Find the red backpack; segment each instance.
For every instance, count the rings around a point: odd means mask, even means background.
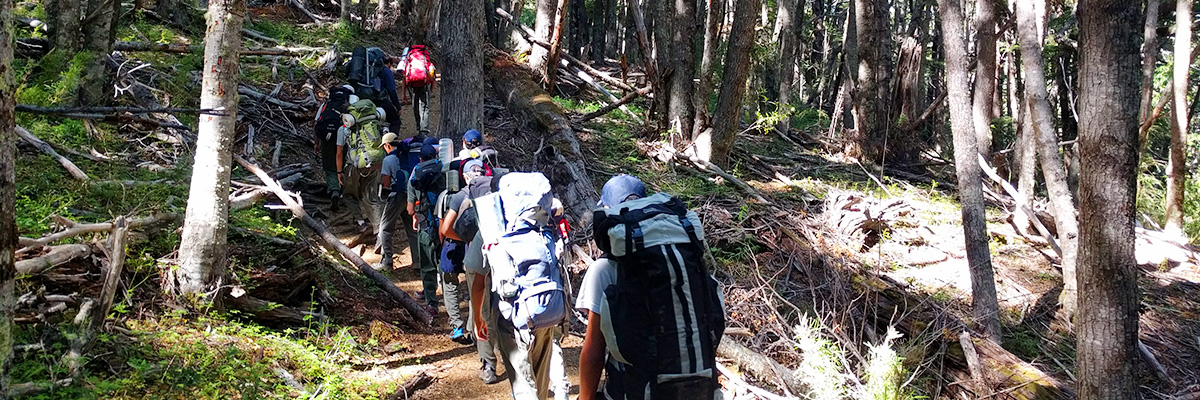
[[[434,80],[434,67],[425,46],[421,45],[413,45],[408,53],[408,58],[404,70],[405,82],[407,86],[416,87],[424,86],[430,83]]]

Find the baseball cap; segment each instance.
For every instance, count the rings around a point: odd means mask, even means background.
[[[384,144],[394,143],[398,143],[399,141],[396,134],[391,132],[387,132],[389,133],[384,134],[380,144],[381,148]]]
[[[626,174],[621,174],[611,177],[604,185],[601,193],[601,197],[598,206],[613,207],[625,201],[631,196],[646,197],[646,190],[642,181],[636,177]]]
[[[482,143],[482,136],[479,131],[474,129],[470,129],[464,133],[462,140],[466,143]]]
[[[428,160],[429,159],[433,159],[437,154],[437,149],[432,145],[427,143],[422,145],[420,153],[420,158]]]

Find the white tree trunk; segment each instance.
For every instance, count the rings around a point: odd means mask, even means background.
[[[1191,41],[1192,0],[1178,0],[1176,14],[1176,35],[1173,52],[1174,60],[1172,73],[1171,110],[1169,164],[1167,170],[1167,183],[1165,231],[1180,238],[1184,238],[1183,225],[1185,187],[1187,170],[1186,166],[1187,160],[1185,152],[1187,145],[1188,113],[1187,101],[1189,61]]]
[[[180,267],[174,272],[178,293],[208,297],[216,293],[225,274],[226,260],[226,236],[228,225],[228,200],[231,166],[231,147],[235,137],[238,93],[238,50],[241,45],[241,30],[246,9],[245,0],[215,0],[209,1],[200,108],[224,110],[224,115],[201,115],[198,126],[198,135],[189,196],[180,247]]]

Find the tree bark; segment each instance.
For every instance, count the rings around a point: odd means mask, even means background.
[[[852,65],[857,71],[854,95],[854,102],[858,120],[856,124],[860,146],[866,159],[883,164],[886,153],[895,154],[886,148],[897,143],[887,143],[890,129],[893,122],[890,91],[891,74],[894,69],[892,58],[892,37],[889,28],[889,1],[869,0],[854,0],[856,41],[857,49],[857,63]]]
[[[456,32],[452,35],[442,35],[439,50],[442,54],[441,117],[440,131],[445,137],[461,137],[462,133],[470,129],[484,130],[483,92],[478,89],[485,86],[483,74],[483,54],[479,49],[483,48],[484,0],[455,0],[445,2],[440,12],[441,25],[449,32]]]
[[[560,0],[536,0],[536,16],[534,28],[536,35],[536,39],[548,43],[552,40],[550,38],[553,29],[558,2]],[[533,46],[529,58],[529,65],[536,75],[539,81],[543,83],[547,82],[547,72],[550,67],[549,60],[549,49],[538,46]],[[520,10],[514,10],[514,16],[519,17]]]
[[[80,49],[81,39],[81,17],[82,7],[81,0],[57,0],[52,4],[56,4],[57,14],[56,18],[58,25],[54,28],[52,36],[54,43],[54,47],[60,51],[68,54],[72,54]]]
[[[737,135],[740,130],[740,120],[742,104],[746,91],[746,83],[750,70],[750,54],[755,42],[754,31],[755,15],[759,7],[759,0],[736,0],[732,28],[729,35],[729,42],[724,61],[725,68],[714,116],[712,129],[701,133],[695,140],[697,158],[719,165],[727,165]]]
[[[977,159],[978,155],[976,131],[972,127],[970,89],[968,66],[967,43],[963,12],[957,0],[939,0],[938,4],[943,26],[943,41],[946,52],[946,75],[954,148],[954,155],[959,194],[962,205],[962,218],[972,285],[972,301],[973,315],[981,333],[998,344],[1001,336],[998,303],[989,247],[982,187],[982,171]]]
[[[155,12],[159,15],[169,20],[173,25],[180,26],[190,26],[191,22],[191,14],[187,11],[196,4],[191,0],[156,0]]]
[[[1191,42],[1192,0],[1177,0],[1176,8],[1176,34],[1173,53],[1175,61],[1172,68],[1171,111],[1171,131],[1167,172],[1167,185],[1164,231],[1181,238],[1185,237],[1183,230],[1184,200],[1186,190],[1187,164],[1186,152],[1187,144],[1188,114],[1187,101],[1189,62],[1185,61],[1190,53]]]
[[[84,81],[88,84],[80,86],[80,104],[85,105],[105,104],[113,97],[109,95],[112,77],[108,72],[103,58],[111,54],[121,9],[119,0],[88,0],[88,14],[92,21],[84,26],[85,48],[93,54],[97,59],[92,61],[85,72]]]
[[[700,68],[697,76],[699,80],[694,96],[694,104],[696,119],[693,129],[693,137],[710,125],[709,112],[709,102],[714,83],[713,78],[714,70],[717,63],[717,51],[721,37],[721,30],[725,17],[725,0],[707,0],[706,21],[701,58]]]
[[[798,0],[779,0],[776,19],[778,48],[777,72],[778,86],[777,111],[788,115],[780,120],[775,129],[785,135],[790,129],[791,91],[792,91],[795,61],[796,37],[795,31],[799,28],[795,25],[797,9],[801,12],[803,7],[797,7]]]
[[[555,88],[559,64],[563,31],[569,0],[557,0],[557,5],[551,33],[549,43],[546,71],[546,83],[547,91],[553,95],[556,91]]]
[[[585,1],[575,1],[569,6],[570,14],[570,32],[569,49],[568,53],[574,57],[579,58],[583,56],[582,52],[590,38],[589,31],[592,27],[589,23]]]
[[[679,143],[691,135],[695,112],[692,101],[694,86],[696,41],[696,2],[688,0],[654,0],[658,7],[654,30],[658,46],[657,57],[659,78],[665,91],[655,91],[656,100],[662,108],[660,122],[663,128],[672,133],[673,143]]]
[[[593,8],[591,32],[591,40],[588,54],[590,59],[594,62],[602,62],[606,54],[606,50],[605,45],[610,21],[607,20],[608,13],[607,8],[612,7],[615,0],[596,0],[593,4]]]
[[[1142,50],[1142,85],[1138,121],[1144,121],[1150,114],[1153,107],[1154,75],[1155,68],[1160,50],[1159,38],[1157,34],[1157,30],[1159,19],[1159,12],[1161,0],[1148,0],[1145,9],[1145,19],[1143,32],[1144,38]]]
[[[1134,255],[1136,180],[1138,171],[1139,41],[1136,28],[1142,20],[1138,3],[1119,0],[1081,0],[1078,6],[1080,63],[1079,77],[1080,147],[1083,174],[1080,181],[1079,312],[1077,318],[1077,351],[1078,391],[1081,399],[1134,399],[1138,397],[1138,271]],[[1191,0],[1179,0],[1184,19],[1191,19]],[[1184,60],[1188,52],[1186,39],[1182,52],[1177,52],[1177,59]]]
[[[200,102],[201,108],[226,110],[224,115],[201,115],[198,125],[198,136],[180,249],[180,266],[174,272],[178,293],[209,301],[221,299],[218,292],[224,281],[227,260],[226,237],[228,226],[229,191],[232,156],[231,149],[235,135],[238,105],[238,80],[239,66],[238,49],[241,44],[241,30],[246,9],[245,0],[210,0],[207,15],[207,32],[205,38],[204,66]]]
[[[997,68],[996,46],[998,40],[996,32],[996,5],[994,0],[976,0],[976,22],[977,31],[976,60],[972,114],[978,152],[986,157],[990,156],[992,145],[991,124],[994,94],[996,92]]]
[[[16,94],[12,67],[13,61],[14,25],[13,0],[0,0],[0,387],[7,388],[0,391],[0,399],[7,398],[7,390],[10,386],[9,379],[13,364],[12,350],[13,346],[12,318],[16,307],[16,300],[14,292],[15,277],[14,254],[18,244],[18,238],[15,220],[15,149],[16,143],[14,107]]]
[[[1038,18],[1031,0],[1017,1],[1016,13],[1022,59],[1025,72],[1026,96],[1030,103],[1031,134],[1037,139],[1037,152],[1045,179],[1051,207],[1055,216],[1055,221],[1063,253],[1062,267],[1064,286],[1060,300],[1063,310],[1068,317],[1073,315],[1077,307],[1076,275],[1077,237],[1078,233],[1075,209],[1067,183],[1066,169],[1058,149],[1058,138],[1053,125],[1053,113],[1048,97],[1041,41],[1038,34]]]
[[[351,18],[352,0],[340,0],[340,5],[339,24],[343,27],[348,27],[351,22]]]

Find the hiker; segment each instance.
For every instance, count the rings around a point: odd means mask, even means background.
[[[429,135],[429,102],[436,78],[436,70],[425,45],[414,45],[405,48],[400,58],[398,71],[400,71],[404,79],[401,80],[402,104],[409,104],[408,94],[412,92],[415,124],[421,135]]]
[[[463,263],[467,246],[466,240],[455,233],[448,225],[453,223],[450,216],[454,215],[457,220],[457,210],[462,206],[467,190],[458,189],[457,184],[447,183],[447,190],[438,199],[439,232],[442,238],[440,259],[441,285],[449,325],[451,329],[450,338],[454,342],[466,345],[474,344],[460,307],[463,295],[469,295],[460,278],[465,272]],[[457,174],[458,182],[465,182],[462,166],[463,159],[452,160],[449,173]],[[439,149],[439,153],[448,153],[451,149]]]
[[[353,50],[346,67],[347,71],[347,80],[360,98],[368,99],[374,102],[377,107],[383,108],[387,115],[387,127],[390,132],[401,132],[401,121],[399,111],[400,102],[397,91],[394,73],[389,66],[397,61],[395,57],[390,57],[377,47],[369,47],[357,46]]]
[[[347,113],[342,114],[343,126],[339,130],[337,145],[338,182],[343,188],[343,193],[351,212],[367,220],[359,220],[361,225],[369,222],[371,232],[378,232],[382,204],[378,191],[380,184],[380,165],[385,154],[378,144],[382,139],[381,121],[385,118],[385,111],[375,106],[371,100],[361,99],[351,104]]]
[[[580,399],[714,399],[716,388],[715,352],[724,329],[724,306],[717,283],[708,273],[704,258],[707,248],[699,218],[678,199],[663,193],[647,196],[644,184],[636,177],[623,174],[612,177],[604,186],[593,224],[597,246],[603,254],[587,270],[575,307],[588,313],[588,324],[580,359]],[[598,388],[602,370],[607,374],[604,389]]]
[[[412,227],[417,233],[416,249],[412,250],[413,265],[418,265],[424,289],[417,295],[424,298],[427,308],[431,314],[436,314],[439,302],[437,297],[438,279],[438,269],[435,256],[439,250],[439,226],[435,210],[437,198],[445,188],[445,175],[442,170],[442,166],[437,157],[436,138],[425,138],[419,154],[420,163],[416,165],[411,173],[407,190],[407,211],[412,217]]]
[[[315,150],[320,155],[323,169],[327,192],[331,199],[331,212],[338,212],[342,195],[342,189],[338,177],[339,166],[337,152],[339,131],[343,124],[342,115],[348,112],[350,104],[359,100],[351,85],[344,85],[330,89],[328,100],[319,109],[315,117],[314,136]]]
[[[380,146],[388,153],[383,160],[381,170],[381,186],[380,195],[383,199],[380,228],[377,237],[377,242],[382,254],[378,269],[389,270],[393,268],[393,254],[391,238],[395,230],[397,221],[408,221],[401,216],[406,207],[408,173],[402,165],[401,158],[401,142],[395,133],[389,132],[383,136]]]
[[[509,173],[501,177],[494,193],[472,200],[491,277],[491,301],[496,317],[495,330],[487,333],[495,336],[495,342],[503,357],[514,399],[547,399],[553,384],[556,399],[566,399],[568,382],[550,378],[565,373],[560,346],[556,346],[562,335],[561,325],[566,317],[566,302],[562,276],[555,254],[555,229],[550,224],[550,215],[554,214],[551,189],[548,179],[540,173]]]

